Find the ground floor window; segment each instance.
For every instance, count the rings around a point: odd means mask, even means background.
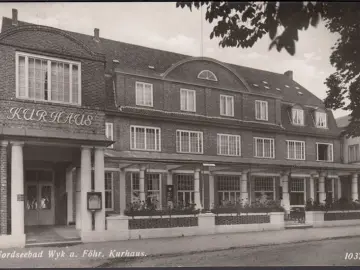
[[[334,200],[334,179],[332,178],[326,178],[325,181],[325,186],[326,200],[329,201],[329,200],[332,201]],[[317,179],[319,178],[315,179],[316,193],[316,201],[318,202],[320,201],[319,197],[320,199],[319,179]]]
[[[195,195],[194,190],[194,176],[190,174],[178,174],[180,175],[176,175],[177,191],[177,202],[179,205],[188,206],[195,203],[195,198],[194,200]]]
[[[155,173],[149,173],[151,174],[146,174],[146,180],[145,178],[146,184],[146,202],[148,207],[152,207],[156,209],[160,209],[161,207],[161,202],[160,183],[160,175]]]
[[[274,200],[275,198],[275,177],[255,177],[254,182],[255,187],[254,190],[255,199],[256,201],[267,200]]]
[[[139,173],[137,172],[133,172],[135,173],[131,173],[131,202],[139,202],[140,200],[140,184]]]
[[[238,201],[240,201],[240,177],[238,176],[219,176],[218,175],[217,180],[218,200],[220,205],[227,205],[228,203],[232,203],[232,204]]]
[[[105,172],[105,208],[107,211],[111,211],[114,209],[113,202],[113,172]]]
[[[290,182],[290,205],[297,206],[301,206],[305,204],[305,179],[301,178],[292,178]]]

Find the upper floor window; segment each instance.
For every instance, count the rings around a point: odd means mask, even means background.
[[[177,152],[184,153],[203,153],[203,134],[202,132],[192,131],[181,130],[177,130],[176,133],[176,144]]]
[[[234,116],[234,97],[232,96],[220,95],[220,115],[229,116]]]
[[[316,111],[315,116],[316,127],[321,128],[327,128],[327,114],[324,112],[317,112]]]
[[[131,126],[130,129],[131,129],[130,134],[131,137],[130,142],[130,148],[133,150],[161,151],[160,134],[160,129],[158,128],[149,127],[137,126]]]
[[[303,141],[299,141],[287,140],[286,143],[287,143],[287,147],[288,159],[303,160],[305,160],[305,142]]]
[[[293,107],[292,112],[292,123],[295,125],[304,125],[304,111],[301,109],[294,109]]]
[[[275,157],[274,144],[274,139],[266,138],[259,138],[255,137],[254,139],[255,151],[255,157],[268,158],[273,158]]]
[[[114,209],[113,190],[113,172],[111,172],[105,171],[105,208],[107,211],[111,211]]]
[[[140,82],[136,82],[136,105],[153,107],[153,85],[149,83]]]
[[[349,162],[355,162],[359,161],[359,144],[355,144],[353,145],[349,145],[348,148],[348,158]]]
[[[202,71],[198,74],[198,78],[201,79],[216,81],[218,81],[217,78],[214,73],[208,70],[204,70]]]
[[[195,90],[181,89],[180,90],[180,106],[182,111],[188,111],[195,112],[196,110],[196,94]]]
[[[268,103],[269,102],[265,101],[256,100],[255,103],[255,118],[258,120],[268,120]]]
[[[17,52],[16,55],[16,94],[17,98],[22,98],[34,100],[81,105],[81,64],[77,62],[52,58],[30,54]]]
[[[317,161],[333,161],[333,144],[325,143],[316,143],[317,151]]]
[[[106,122],[105,125],[105,134],[106,138],[112,141],[113,141],[113,123]],[[107,147],[109,148],[113,148],[113,144],[109,146]]]
[[[217,151],[218,155],[241,156],[240,155],[240,136],[236,135],[222,134],[217,134]]]

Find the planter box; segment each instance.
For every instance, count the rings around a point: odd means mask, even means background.
[[[347,210],[343,211],[339,210],[335,210],[333,211],[326,211],[328,212],[320,211],[306,211],[306,224],[312,225],[315,227],[326,227],[341,226],[360,225],[360,210]]]

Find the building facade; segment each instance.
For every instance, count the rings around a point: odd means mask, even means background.
[[[101,38],[97,28],[91,36],[18,21],[17,10],[13,10],[13,18],[3,18],[0,40],[0,69],[1,147],[0,235],[22,242],[28,226],[75,224],[83,239],[105,230],[106,215],[123,215],[127,207],[139,201],[158,209],[174,205],[196,204],[196,208],[207,209],[233,202],[251,203],[261,198],[280,201],[287,211],[292,207],[303,207],[309,198],[323,202],[329,197],[335,199],[346,196],[357,200],[357,166],[345,164],[342,159],[340,132],[332,114],[317,97],[296,82],[291,71],[279,74],[221,62],[215,59],[182,55]],[[87,204],[87,193],[91,191],[101,192],[103,198],[101,210],[95,213],[94,222]]]

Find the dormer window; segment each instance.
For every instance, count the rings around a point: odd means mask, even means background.
[[[214,81],[218,81],[218,80],[214,73],[208,70],[204,70],[202,71],[198,74],[198,78],[201,79]]]
[[[327,114],[324,112],[317,112],[319,111],[315,112],[315,123],[317,128],[327,128]]]
[[[301,109],[296,108],[292,108],[292,123],[295,125],[304,125],[304,111]]]

